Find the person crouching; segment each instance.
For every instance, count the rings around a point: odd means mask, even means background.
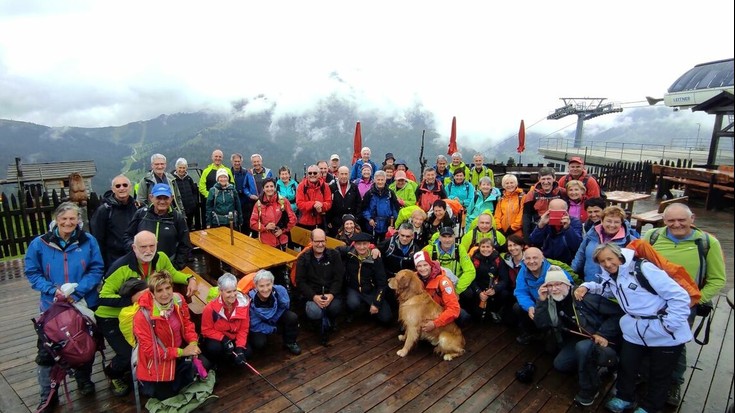
[[[218,280],[219,295],[206,305],[202,313],[201,329],[203,338],[202,343],[202,350],[206,357],[218,366],[229,363],[233,363],[239,366],[244,366],[248,355],[247,341],[250,320],[249,311],[250,298],[237,290],[237,278],[230,273],[224,273]]]
[[[197,372],[192,359],[198,356],[205,367],[209,364],[207,360],[200,356],[201,352],[198,346],[198,338],[194,325],[189,316],[189,309],[183,296],[173,292],[173,278],[167,271],[160,271],[149,276],[148,282],[149,290],[139,298],[140,309],[134,317],[133,330],[138,343],[138,362],[135,375],[141,384],[141,394],[161,400],[175,396],[182,389],[194,380]]]
[[[260,270],[255,276],[253,280],[255,288],[249,291],[250,305],[250,328],[248,341],[253,350],[259,350],[265,348],[267,344],[267,336],[280,330],[283,336],[284,347],[292,354],[297,355],[302,352],[296,341],[299,331],[298,316],[294,312],[289,310],[290,306],[290,298],[285,288],[280,285],[274,285],[274,276],[270,271]]]

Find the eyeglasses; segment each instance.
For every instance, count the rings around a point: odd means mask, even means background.
[[[312,240],[312,243],[315,244],[321,244],[326,243],[326,240]]]
[[[115,188],[119,188],[124,187],[122,188],[126,188],[130,185],[127,183],[122,183],[120,184],[114,184]]]
[[[311,175],[317,175],[320,173],[318,172],[311,172],[311,171],[306,174]]]

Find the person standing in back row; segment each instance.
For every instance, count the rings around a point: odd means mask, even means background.
[[[599,184],[594,177],[588,174],[584,167],[584,163],[581,157],[576,156],[569,159],[568,168],[568,174],[559,178],[558,183],[561,188],[566,188],[566,184],[568,181],[575,180],[581,181],[586,189],[586,199],[593,198],[601,196],[601,190]]]

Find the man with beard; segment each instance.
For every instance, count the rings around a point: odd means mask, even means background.
[[[326,215],[327,219],[327,232],[330,237],[336,237],[339,230],[343,222],[342,217],[347,214],[355,216],[359,216],[361,198],[356,184],[349,181],[350,169],[346,166],[340,166],[337,173],[337,178],[328,185],[332,195],[332,204]]]
[[[164,252],[171,260],[175,268],[183,269],[187,258],[192,250],[189,237],[189,232],[185,216],[181,213],[171,208],[172,198],[171,187],[166,184],[156,184],[151,191],[149,198],[151,205],[136,211],[125,232],[124,243],[128,249],[132,246],[134,236],[141,231],[147,230],[155,234],[158,241],[157,249]]]
[[[135,279],[146,281],[148,276],[159,271],[165,271],[171,274],[175,283],[187,285],[187,296],[191,296],[196,291],[197,283],[194,277],[176,270],[166,254],[157,250],[157,243],[155,234],[149,231],[141,231],[135,235],[131,251],[121,257],[111,265],[102,282],[98,307],[95,313],[96,323],[105,338],[116,354],[109,364],[103,370],[111,382],[110,386],[113,394],[117,396],[125,396],[129,391],[130,387],[125,375],[130,372],[130,360],[132,348],[125,338],[120,329],[118,317],[121,309],[136,302],[141,294],[125,295],[121,294],[121,290],[128,280]]]
[[[118,175],[112,180],[111,189],[103,195],[102,204],[95,212],[90,222],[91,232],[98,241],[106,269],[121,256],[125,255],[127,251],[123,242],[124,233],[137,209],[134,201],[130,194],[132,188],[130,180],[123,175]]]
[[[551,266],[546,274],[545,281],[538,290],[538,297],[536,301],[534,323],[539,329],[547,329],[551,331],[547,347],[555,351],[554,368],[562,372],[569,373],[577,371],[580,390],[575,397],[575,402],[583,406],[592,405],[599,394],[600,379],[598,373],[598,367],[614,367],[617,363],[617,355],[612,343],[620,343],[621,334],[619,320],[623,313],[615,303],[599,295],[587,293],[582,301],[575,301],[572,293],[572,285],[560,267]]]
[[[519,321],[519,327],[521,331],[521,335],[516,338],[517,342],[524,345],[541,338],[541,332],[537,330],[533,320],[535,316],[535,304],[539,297],[539,289],[546,281],[546,277],[551,265],[545,258],[541,250],[532,246],[526,250],[523,255],[523,263],[516,279],[516,287],[514,292],[517,302],[512,308]],[[564,272],[571,285],[573,279],[565,272]]]
[[[413,258],[415,252],[420,251],[421,247],[414,242],[414,230],[412,224],[408,222],[403,222],[393,236],[379,245],[379,249],[382,255],[386,272],[389,277],[393,276],[399,271],[404,269],[415,270]]]

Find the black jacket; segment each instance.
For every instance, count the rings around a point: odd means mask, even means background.
[[[155,234],[158,241],[157,250],[165,253],[171,260],[174,266],[178,270],[183,269],[189,254],[192,249],[189,236],[189,230],[186,221],[185,216],[177,211],[170,209],[165,215],[159,215],[154,212],[152,208],[145,207],[138,210],[133,217],[125,233],[124,241],[127,250],[131,250],[134,236],[139,232],[145,230],[149,231]]]
[[[188,174],[182,178],[180,177],[174,171],[171,173],[175,179],[174,181],[178,189],[181,196],[181,200],[186,216],[192,216],[200,202],[200,194],[197,185]]]
[[[357,187],[353,182],[348,182],[348,188],[343,198],[336,180],[329,185],[332,195],[332,206],[327,212],[327,222],[330,226],[328,231],[333,237],[342,226],[342,216],[345,214],[352,214],[359,220],[360,212],[361,198]]]
[[[345,269],[345,283],[347,288],[355,290],[362,294],[374,295],[372,304],[378,307],[382,301],[387,287],[387,280],[385,270],[381,258],[374,259],[370,256],[366,259],[360,260],[354,247],[345,247],[338,248],[344,263]]]
[[[303,297],[307,300],[312,300],[313,296],[319,294],[332,294],[336,296],[340,296],[342,291],[344,275],[344,267],[339,252],[335,250],[326,248],[321,260],[317,261],[311,249],[298,257],[296,264],[296,284]]]
[[[378,249],[381,251],[384,268],[388,275],[393,276],[400,270],[407,269],[415,271],[415,265],[413,259],[413,254],[421,250],[422,246],[418,244],[414,239],[407,247],[407,251],[404,253],[400,245],[398,238],[398,231],[391,238],[387,239],[380,244]]]
[[[476,270],[476,276],[469,288],[471,288],[476,294],[487,289],[492,281],[496,294],[502,296],[506,296],[509,292],[509,283],[507,271],[500,271],[504,265],[498,251],[494,250],[490,256],[487,257],[480,254],[479,247],[471,257]]]
[[[116,259],[124,255],[129,251],[124,241],[124,234],[137,209],[135,205],[135,199],[131,196],[126,204],[120,203],[114,196],[112,191],[108,190],[103,196],[101,205],[95,211],[90,221],[90,232],[98,241],[104,262],[107,269]]]

